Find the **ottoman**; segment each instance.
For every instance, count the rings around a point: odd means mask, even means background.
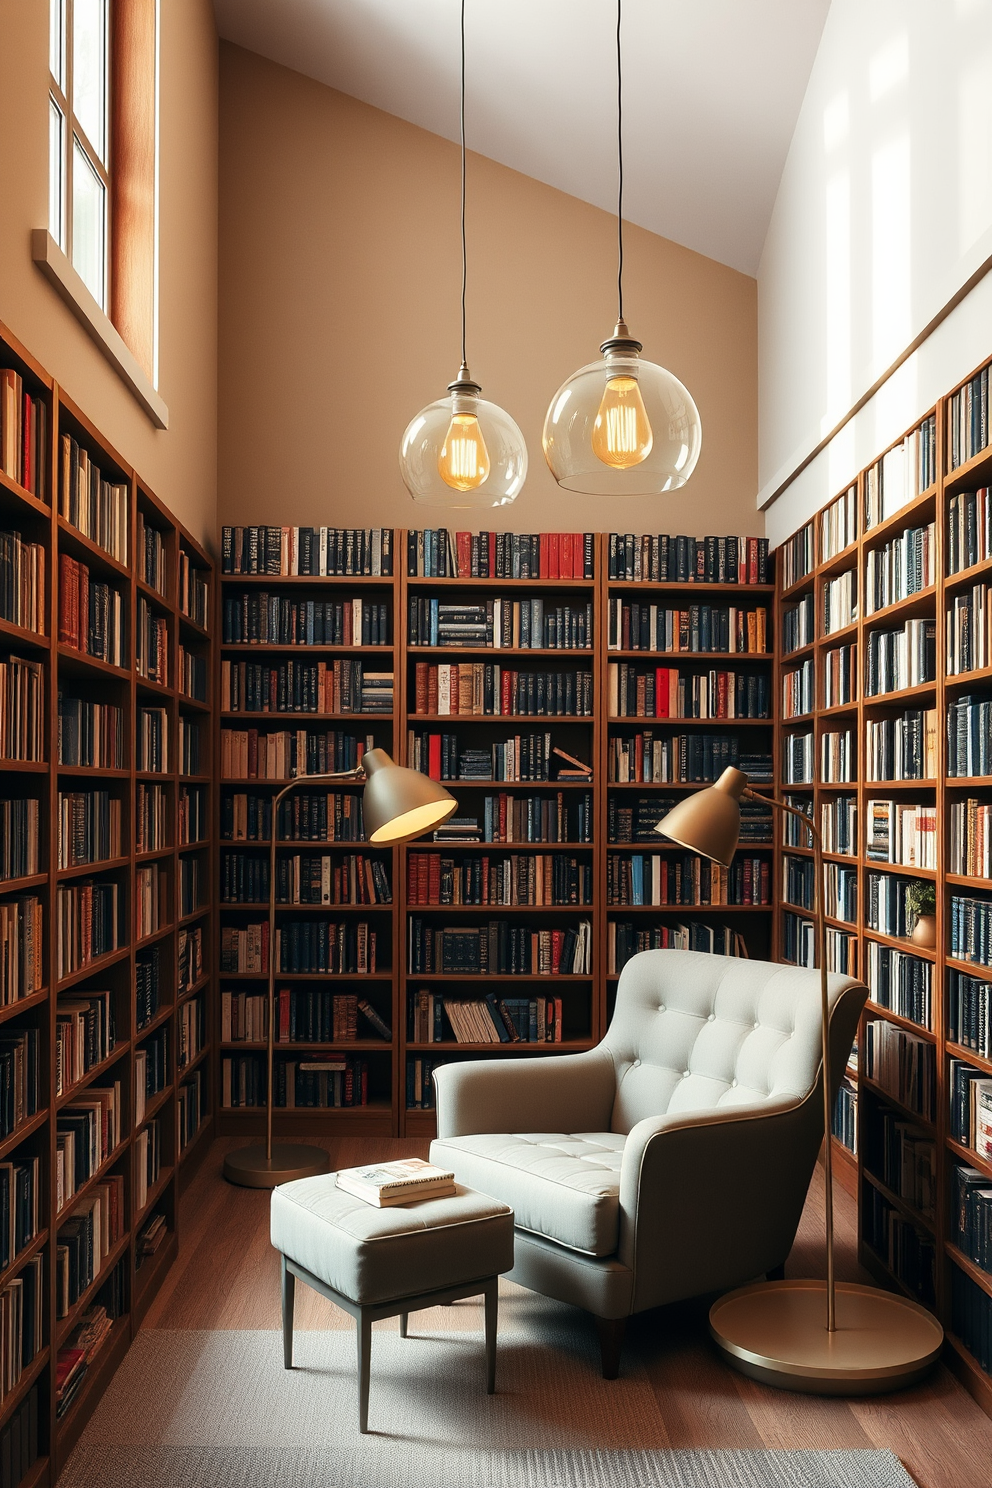
[[[337,1188],[333,1172],[276,1186],[271,1195],[270,1242],[281,1253],[284,1366],[292,1369],[293,1319],[296,1277],[357,1319],[360,1431],[367,1432],[372,1322],[399,1315],[401,1336],[407,1336],[407,1313],[481,1294],[485,1297],[487,1392],[494,1393],[498,1275],[513,1266],[513,1211],[506,1204],[458,1184],[456,1195],[380,1209]]]

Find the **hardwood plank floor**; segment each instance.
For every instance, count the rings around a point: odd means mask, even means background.
[[[992,1422],[942,1365],[922,1385],[894,1395],[849,1401],[790,1394],[765,1387],[723,1365],[706,1336],[706,1303],[693,1301],[633,1318],[628,1333],[628,1357],[647,1370],[671,1448],[810,1448],[875,1447],[892,1449],[922,1488],[983,1488],[992,1483]],[[180,1255],[144,1320],[145,1328],[274,1329],[279,1326],[279,1265],[268,1239],[268,1192],[229,1186],[222,1178],[223,1156],[240,1142],[236,1139],[215,1140],[182,1199]],[[329,1146],[333,1167],[411,1155],[426,1155],[427,1142],[384,1138],[345,1138],[330,1143],[317,1127],[299,1137]],[[824,1275],[822,1170],[817,1168],[788,1270],[791,1275]],[[856,1211],[854,1199],[838,1185],[835,1204],[838,1276],[868,1281],[856,1262]],[[353,1321],[307,1288],[297,1288],[297,1328],[353,1328]],[[478,1328],[477,1305],[470,1302],[431,1314],[427,1327]]]

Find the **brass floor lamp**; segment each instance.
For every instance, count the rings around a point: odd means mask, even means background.
[[[266,1143],[253,1144],[230,1153],[224,1162],[224,1177],[241,1186],[265,1188],[328,1171],[330,1158],[324,1148],[305,1144],[273,1143],[276,941],[275,928],[278,813],[282,800],[300,785],[365,781],[362,812],[366,842],[384,847],[416,838],[444,822],[456,810],[457,802],[442,785],[417,771],[396,765],[382,748],[366,751],[359,766],[352,770],[297,776],[274,795],[271,806],[269,885],[266,1114]]]
[[[728,868],[740,840],[740,799],[751,799],[799,818],[810,833],[814,860],[815,893],[813,910],[821,986],[825,1196],[827,1280],[788,1280],[754,1283],[720,1297],[710,1311],[710,1332],[727,1360],[739,1370],[766,1383],[791,1390],[818,1394],[857,1395],[880,1393],[905,1386],[919,1379],[937,1359],[944,1338],[938,1321],[919,1304],[882,1289],[836,1281],[834,1267],[832,1130],[825,921],[823,907],[822,841],[816,824],[801,811],[750,789],[747,775],[731,766],[714,785],[681,801],[655,828],[658,833]]]

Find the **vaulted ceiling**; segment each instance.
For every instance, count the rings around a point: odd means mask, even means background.
[[[623,7],[625,218],[750,275],[756,272],[778,184],[829,6],[829,0],[626,0]],[[608,0],[467,0],[466,133],[470,149],[607,210],[616,210],[616,148],[615,5]],[[213,0],[220,36],[453,141],[458,134],[459,0]]]

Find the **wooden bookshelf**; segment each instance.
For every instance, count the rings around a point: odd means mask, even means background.
[[[991,582],[992,562],[988,557],[953,572],[952,498],[992,485],[992,449],[982,448],[957,464],[952,463],[952,400],[984,370],[979,368],[904,436],[917,441],[928,422],[934,439],[929,484],[917,479],[903,494],[909,498],[872,526],[866,524],[868,505],[887,451],[860,473],[852,488],[856,529],[838,552],[824,546],[824,520],[834,501],[810,520],[811,544],[796,534],[778,552],[805,550],[810,561],[784,577],[788,561],[779,565],[778,621],[806,595],[813,595],[817,633],[813,645],[779,657],[779,679],[807,654],[815,657],[815,707],[808,716],[782,723],[780,748],[785,759],[789,736],[812,730],[815,749],[811,781],[789,786],[779,765],[778,793],[811,799],[818,821],[824,805],[846,793],[856,802],[857,834],[851,856],[828,855],[830,861],[848,863],[857,877],[857,918],[851,922],[853,970],[871,983],[871,946],[910,954],[931,969],[931,1015],[927,1025],[869,1000],[859,1034],[857,1159],[834,1138],[834,1149],[848,1168],[856,1165],[862,1261],[882,1283],[934,1306],[947,1331],[946,1359],[986,1411],[992,1412],[992,1380],[958,1334],[951,1289],[956,1277],[964,1276],[986,1297],[992,1294],[992,1278],[959,1249],[954,1218],[954,1169],[967,1166],[992,1175],[992,1164],[952,1137],[950,1059],[964,1061],[984,1077],[992,1074],[992,1060],[953,1040],[949,996],[952,973],[963,973],[985,983],[992,981],[992,968],[952,956],[951,901],[954,894],[988,899],[988,877],[952,872],[950,814],[953,803],[971,798],[992,805],[992,777],[949,775],[947,708],[959,696],[988,697],[992,669],[986,664],[956,675],[948,669],[948,606],[973,584]],[[934,1116],[919,1113],[867,1074],[865,1026],[872,1019],[920,1039],[936,1054]],[[866,742],[870,725],[912,710],[936,709],[936,757],[932,774],[924,779],[882,781],[868,778]],[[936,1191],[932,1214],[923,1214],[883,1183],[873,1163],[885,1113],[911,1124],[935,1143]],[[935,623],[935,668],[933,678],[866,697],[868,638],[872,630],[893,630],[920,618]],[[873,861],[867,854],[868,802],[886,800],[933,807],[936,812],[936,867]],[[913,945],[909,937],[871,928],[868,906],[869,874],[885,873],[901,884],[916,880],[935,884],[938,946],[933,951]],[[934,523],[934,571],[917,591],[868,613],[868,556],[906,531]],[[825,654],[841,643],[857,647],[857,693],[850,701],[831,708],[824,707]],[[823,636],[823,592],[829,580],[854,569],[857,617],[840,632]],[[852,731],[853,759],[849,781],[825,781],[820,756],[822,735],[845,728]],[[875,1240],[872,1217],[878,1194],[903,1227],[895,1271]],[[926,1239],[923,1259],[902,1244],[910,1230]],[[783,913],[776,926],[776,953],[783,956]],[[800,855],[798,848],[778,847],[779,875],[786,854]]]
[[[204,840],[194,848],[179,841],[179,801],[185,782],[178,746],[180,719],[194,710],[209,743],[213,681],[212,635],[213,561],[207,553],[12,335],[0,325],[0,366],[22,374],[25,389],[44,405],[43,500],[0,471],[0,527],[40,546],[45,566],[45,609],[37,631],[6,622],[0,625],[0,661],[13,655],[40,661],[43,674],[40,760],[0,759],[0,797],[38,802],[38,871],[0,881],[0,905],[27,894],[42,902],[44,985],[0,1007],[0,1035],[34,1030],[38,1041],[39,1109],[2,1140],[3,1161],[39,1160],[39,1230],[0,1276],[3,1286],[41,1256],[43,1307],[40,1349],[0,1405],[0,1431],[32,1390],[36,1392],[40,1456],[27,1475],[31,1484],[52,1484],[126,1348],[177,1250],[178,1195],[206,1144],[196,1139],[212,1129],[207,1005],[213,1000],[214,885],[209,763],[205,768]],[[105,1176],[123,1179],[120,1229],[94,1276],[60,1318],[56,1316],[56,1259],[59,1234]],[[56,1168],[58,1127],[77,1098],[120,1082],[120,1138],[115,1148],[56,1211]],[[108,583],[119,596],[124,635],[122,655],[110,662],[60,640],[65,560],[86,565],[92,583]],[[106,480],[118,486],[126,542],[116,556],[59,512],[65,434],[87,452]],[[89,958],[69,963],[59,941],[58,897],[90,882],[117,887],[119,923],[116,943]],[[59,701],[62,695],[119,709],[122,755],[114,765],[61,762]],[[57,1093],[57,1017],[95,992],[108,993],[113,1020],[112,1044]],[[72,861],[59,858],[60,794],[82,793],[93,808],[93,791],[107,794],[120,829],[110,854],[88,862],[85,834]],[[61,1415],[56,1414],[56,1361],[91,1306],[112,1299],[112,1327],[89,1362],[79,1391]],[[135,729],[143,705],[163,710],[169,749],[165,770],[149,774],[137,768]],[[135,1121],[139,1052],[153,1039],[166,1041],[164,1074],[140,1121]],[[181,925],[203,937],[202,975],[182,992],[178,985],[178,942]],[[206,624],[193,623],[183,612],[179,590],[180,554],[202,575]],[[136,891],[143,870],[163,879],[159,913],[143,939],[137,938]],[[180,863],[190,851],[202,855],[201,902],[184,918],[179,898]],[[206,689],[201,702],[187,698],[180,688],[179,646],[196,649]],[[159,681],[139,664],[136,627],[141,610],[155,619]],[[157,957],[157,1000],[146,1023],[139,1025],[137,975],[150,956]],[[179,1067],[183,1007],[199,1002],[204,1040]],[[160,535],[158,571],[149,585],[137,544],[138,516]],[[197,1129],[181,1144],[179,1106],[190,1101],[185,1084],[201,1070]],[[151,1122],[156,1124],[158,1160],[139,1204],[143,1135]],[[151,1255],[143,1254],[142,1231],[159,1214],[165,1221],[165,1237]],[[154,786],[154,837],[146,841],[138,817],[146,788]]]

